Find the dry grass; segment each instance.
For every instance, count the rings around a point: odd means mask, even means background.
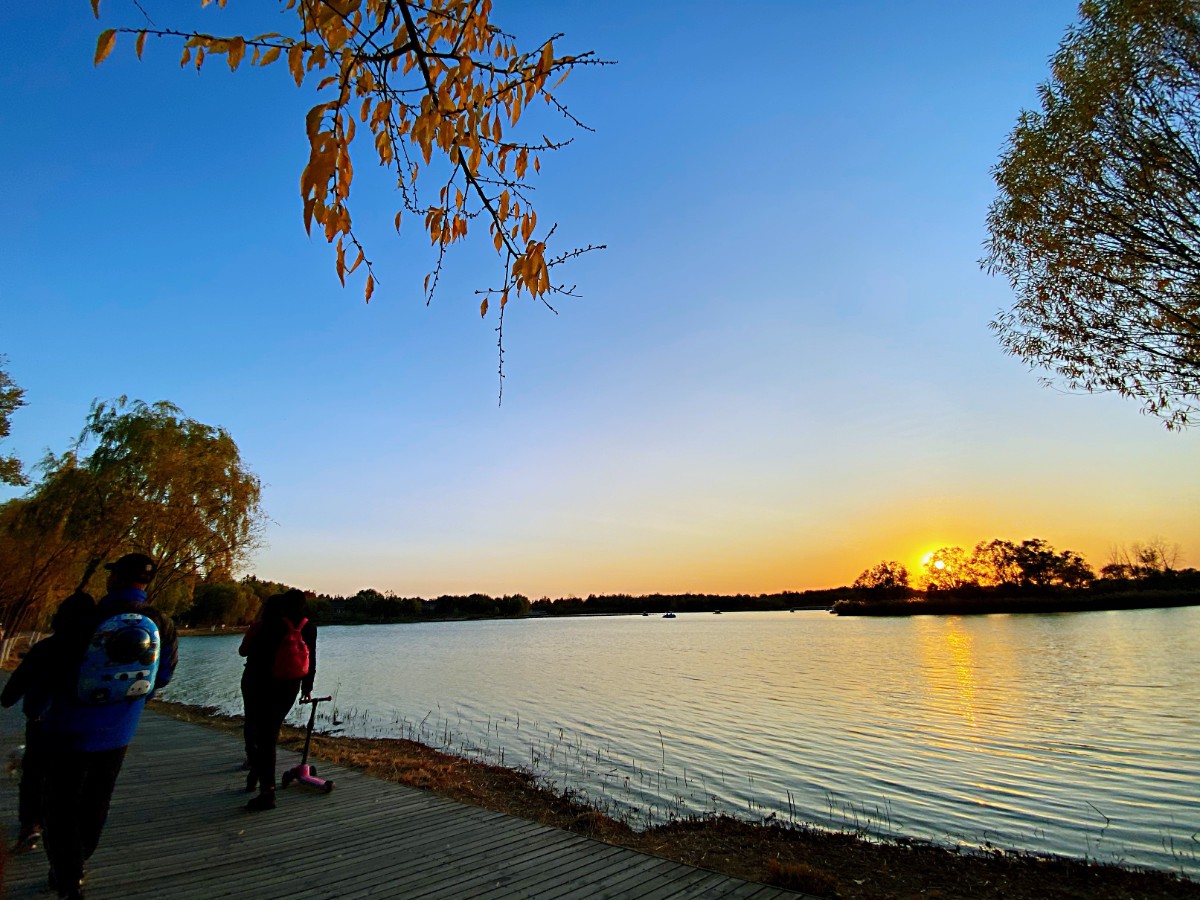
[[[725,816],[680,820],[639,832],[574,800],[570,794],[557,794],[540,787],[527,773],[459,758],[410,740],[338,738],[314,735],[311,753],[316,758],[467,803],[568,830],[647,853],[758,882],[770,883],[822,897],[850,900],[936,900],[1130,900],[1200,900],[1200,884],[1161,872],[1144,872],[1026,854],[972,854],[918,842],[874,843],[849,835],[775,825],[751,824]],[[152,707],[175,717],[231,732],[240,732],[241,719],[214,715],[211,710],[153,701]],[[280,744],[294,750],[303,749],[304,732],[287,726]]]

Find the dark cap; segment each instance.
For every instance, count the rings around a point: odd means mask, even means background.
[[[119,577],[123,578],[135,584],[146,584],[152,579],[156,571],[156,565],[150,557],[139,553],[134,553],[123,556],[114,562],[105,564],[104,568],[109,570]]]

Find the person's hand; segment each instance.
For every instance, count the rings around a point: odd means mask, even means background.
[[[311,693],[307,693],[302,696],[300,703],[308,703],[312,701]]]

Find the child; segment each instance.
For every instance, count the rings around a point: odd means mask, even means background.
[[[42,785],[45,769],[45,753],[42,718],[50,698],[52,673],[50,663],[69,641],[82,649],[94,624],[95,606],[93,598],[83,591],[76,591],[61,602],[51,621],[54,634],[31,647],[0,693],[0,705],[8,709],[21,699],[26,721],[25,749],[23,755],[18,807],[20,828],[14,852],[25,852],[37,848],[40,842],[43,823]]]

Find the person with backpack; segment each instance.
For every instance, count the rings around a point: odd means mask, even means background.
[[[178,661],[178,637],[172,620],[147,604],[146,590],[157,569],[151,557],[132,552],[105,566],[109,571],[106,595],[100,600],[82,642],[63,642],[51,663],[50,695],[43,721],[46,753],[44,842],[50,865],[49,882],[60,898],[82,898],[83,867],[97,847],[108,814],[111,798],[126,752],[138,726],[146,699],[170,682]]]
[[[277,740],[284,720],[301,692],[306,699],[311,696],[316,668],[316,626],[305,617],[306,598],[303,591],[293,589],[265,601],[261,619],[247,631],[238,652],[246,659],[242,682],[245,711],[244,725],[249,766],[246,789],[250,792],[258,788],[259,794],[247,803],[246,808],[251,811],[275,809]]]
[[[52,663],[65,644],[81,652],[85,642],[91,637],[94,620],[95,600],[84,591],[75,591],[61,602],[51,620],[52,635],[38,642],[31,647],[0,692],[0,706],[8,708],[21,701],[25,718],[25,744],[21,759],[21,771],[18,795],[18,815],[20,826],[14,852],[23,852],[36,849],[41,841],[44,820],[43,795],[46,758],[43,717],[50,699],[50,685],[52,678]]]

